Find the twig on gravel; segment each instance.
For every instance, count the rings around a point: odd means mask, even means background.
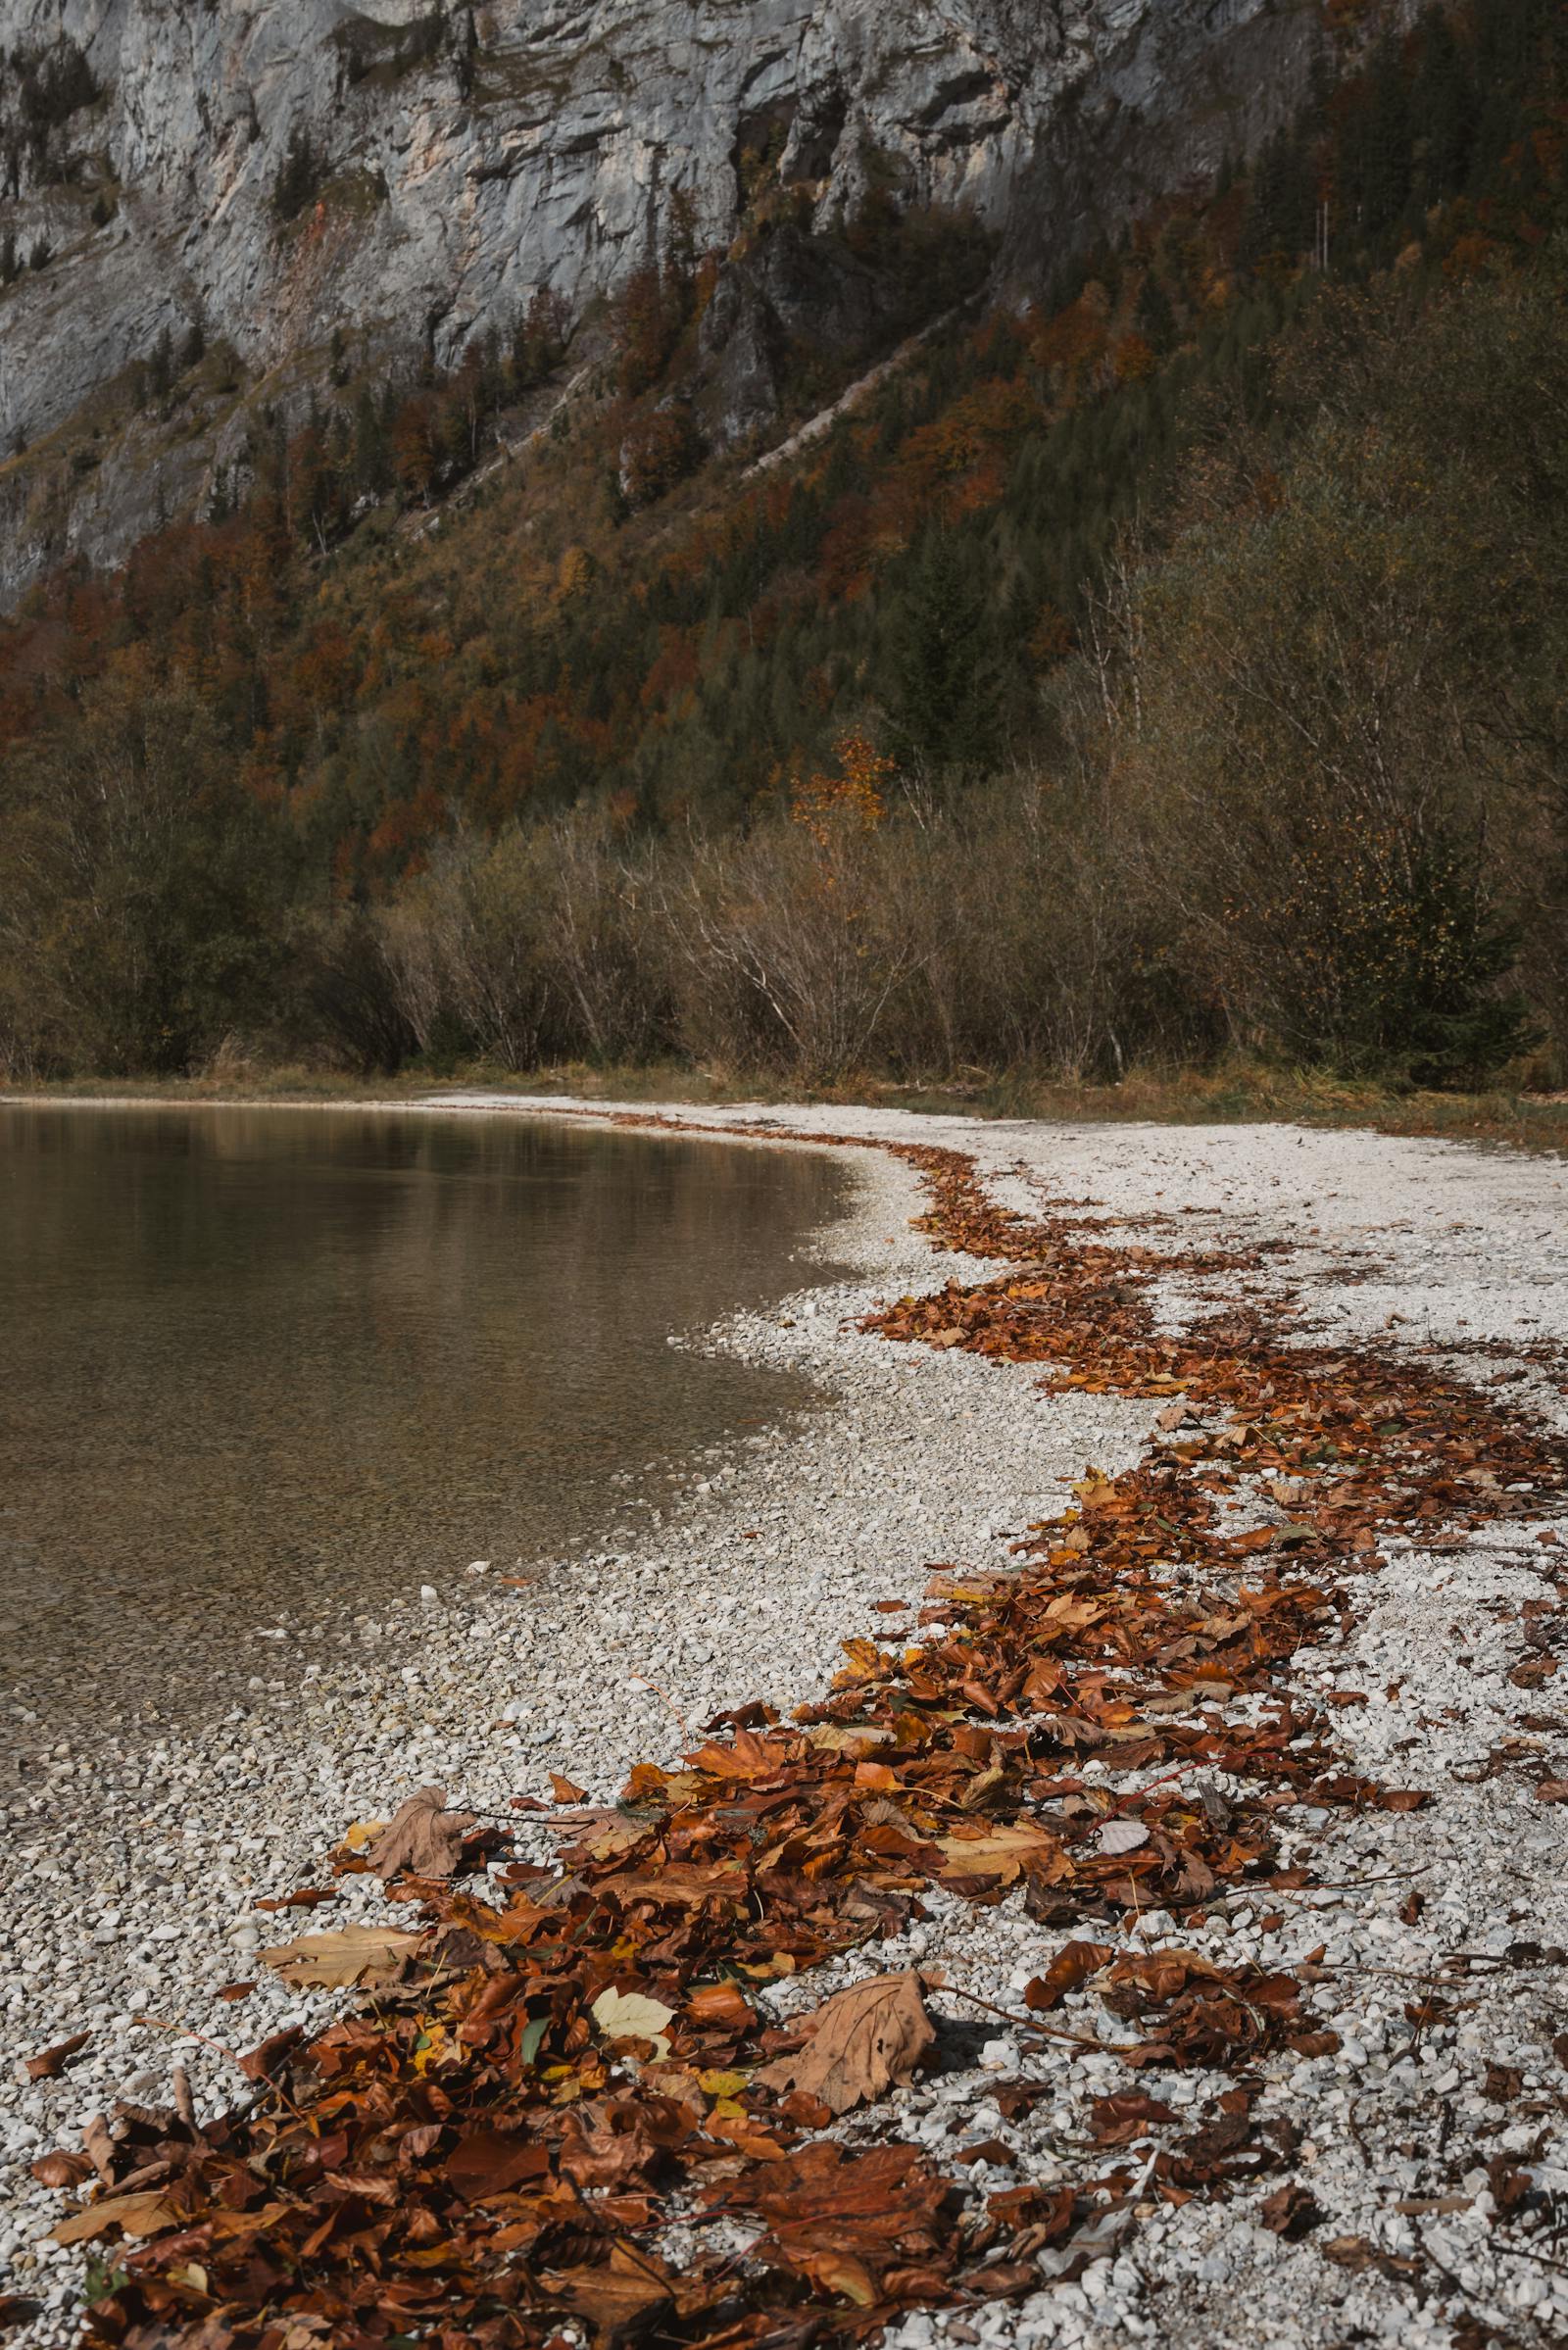
[[[1021,2017],[971,1992],[950,1983],[930,1986],[935,1990],[964,1999],[1019,2030],[1100,2053],[1119,2053],[1114,2045],[1073,2034],[1040,2024],[1031,2016]]]
[[[658,1697],[678,1723],[684,1735],[689,1738],[696,1735],[687,1719],[682,1714],[664,1689],[642,1673],[627,1676],[629,1686],[646,1689]]]

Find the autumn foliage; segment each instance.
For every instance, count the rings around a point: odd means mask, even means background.
[[[443,369],[426,344],[389,369],[345,347],[304,413],[258,412],[242,461],[216,481],[205,513],[151,535],[112,576],[65,568],[0,629],[0,1066],[25,1074],[114,1065],[194,1066],[223,1042],[365,1065],[403,1055],[663,1052],[819,1078],[855,1063],[911,1077],[1035,1062],[1111,1076],[1140,1056],[1199,1058],[1229,1048],[1474,1079],[1540,1038],[1555,1071],[1568,1045],[1560,769],[1560,321],[1565,225],[1561,6],[1433,11],[1392,42],[1366,9],[1345,15],[1301,112],[1256,155],[1151,207],[1121,240],[1070,257],[1025,309],[964,309],[788,465],[711,457],[693,355],[722,257],[701,252],[691,210],[673,207],[615,307],[612,350],[592,360],[551,290]],[[196,710],[188,842],[160,883],[201,869],[207,813],[235,795],[263,843],[209,953],[182,921],[181,1016],[150,1004],[128,1021],[88,988],[148,966],[122,936],[74,962],[63,941],[142,902],[102,827],[65,853],[52,810],[84,805],[72,778]],[[858,262],[934,298],[977,251],[964,222],[913,221],[883,200],[844,232]],[[828,835],[855,871],[856,954],[781,980],[785,920],[817,893]],[[468,968],[461,907],[513,893],[526,867],[536,907],[493,988]],[[614,1016],[552,974],[567,879],[595,904]],[[829,354],[782,352],[783,430],[844,388]],[[804,999],[826,988],[841,1011],[810,1018]]]

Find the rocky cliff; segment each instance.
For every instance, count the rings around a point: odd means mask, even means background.
[[[678,191],[690,198],[699,243],[724,249],[761,180],[795,187],[808,221],[825,231],[876,193],[896,203],[968,208],[999,235],[1002,271],[1024,294],[1064,249],[1175,180],[1250,144],[1298,90],[1319,11],[1307,0],[500,0],[474,7],[384,0],[0,0],[0,591],[9,597],[64,554],[114,557],[158,516],[200,496],[245,399],[298,396],[333,341],[427,343],[446,362],[485,325],[509,323],[547,286],[579,315],[644,260]],[[39,451],[159,346],[222,349],[230,360],[171,438],[118,424],[41,467]]]

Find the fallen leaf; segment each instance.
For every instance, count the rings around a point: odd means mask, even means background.
[[[861,2308],[872,2308],[878,2297],[876,2285],[864,2266],[850,2254],[827,2251],[820,2254],[803,2254],[796,2264],[818,2288],[836,2294]]]
[[[688,2017],[699,2026],[740,2033],[750,2030],[756,2022],[755,2010],[732,1983],[701,1987],[688,1998],[686,2010]]]
[[[24,2061],[24,2069],[29,2081],[36,2081],[56,2078],[68,2059],[85,2047],[91,2039],[91,2032],[82,2031]]]
[[[1534,1796],[1537,1801],[1544,1803],[1568,1802],[1568,1781],[1547,1779],[1537,1784],[1534,1789]]]
[[[420,1934],[383,1926],[355,1924],[333,1933],[303,1936],[260,1953],[263,1963],[292,1987],[341,1987],[383,1984],[398,1979],[405,1963],[423,1940]]]
[[[142,2237],[154,2234],[178,2216],[164,2192],[155,2190],[104,2198],[67,2217],[53,2231],[53,2240],[64,2246],[94,2239],[115,2226],[127,2235]]]
[[[60,2151],[52,2151],[30,2164],[30,2175],[42,2184],[57,2190],[74,2187],[90,2175],[93,2166],[85,2156],[78,2156]]]
[[[938,1839],[946,1864],[942,1874],[948,1879],[998,1877],[1010,1884],[1033,1862],[1042,1862],[1059,1851],[1057,1840],[1040,1828],[1023,1824],[1004,1824],[989,1828],[975,1836],[955,1836]]]
[[[550,2167],[549,2150],[544,2146],[526,2137],[491,2129],[479,2129],[465,2132],[446,2162],[447,2175],[458,2193],[469,2202],[510,2189],[523,2179],[548,2175]],[[405,2148],[416,2132],[410,2132],[404,2141]]]
[[[1135,2137],[1145,2135],[1151,2125],[1177,2120],[1177,2116],[1169,2106],[1139,2091],[1120,2091],[1094,2098],[1091,2110],[1091,2129],[1096,2143],[1106,2146],[1127,2144]]]
[[[909,2078],[937,2036],[924,2008],[917,1975],[907,1972],[874,1979],[839,1993],[815,2012],[814,2030],[806,2047],[761,2069],[756,2078],[763,2084],[819,2098],[836,2115],[883,2096],[889,2087]]]
[[[804,1735],[811,1745],[831,1752],[842,1750],[853,1758],[858,1748],[874,1746],[892,1740],[894,1733],[887,1728],[869,1724],[839,1725],[830,1723],[812,1726]]]
[[[464,1836],[474,1823],[468,1815],[447,1811],[445,1789],[430,1786],[418,1790],[402,1805],[381,1835],[369,1846],[367,1857],[370,1870],[385,1882],[402,1873],[436,1879],[451,1877],[456,1871]]]
[[[1064,1944],[1042,1976],[1034,1979],[1026,1986],[1024,2000],[1026,2007],[1035,2012],[1046,2012],[1058,2005],[1065,1996],[1109,1963],[1114,1955],[1113,1946],[1073,1939]]]
[[[1149,1841],[1150,1832],[1142,1823],[1124,1819],[1114,1818],[1104,1822],[1097,1831],[1097,1842],[1101,1851],[1108,1855],[1118,1856],[1133,1851]]]
[[[107,2124],[102,2114],[90,2116],[82,2130],[83,2150],[104,2185],[109,2186],[114,2183],[115,2164],[115,2142],[110,2136]]]
[[[594,2000],[591,2011],[600,2030],[608,2039],[641,2039],[654,2041],[661,2055],[667,2055],[669,2043],[664,2034],[676,2012],[663,2003],[637,1992],[625,1993],[609,1987]]]
[[[632,2246],[616,2243],[607,2264],[574,2268],[543,2277],[542,2283],[595,2328],[599,2343],[607,2348],[634,2330],[641,2330],[655,2311],[672,2301],[672,2281],[661,2264],[638,2253]]]
[[[1283,2187],[1264,2200],[1259,2209],[1259,2217],[1263,2226],[1286,2241],[1298,2241],[1320,2224],[1325,2216],[1309,2192],[1299,2185],[1292,2184]]]

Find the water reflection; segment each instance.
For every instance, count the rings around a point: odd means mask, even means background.
[[[841,1176],[822,1158],[509,1118],[259,1109],[94,1110],[0,1106],[0,1322],[6,1341],[0,1434],[0,1616],[10,1675],[35,1703],[88,1663],[125,1698],[155,1680],[195,1692],[256,1663],[249,1632],[281,1609],[308,1614],[432,1581],[476,1556],[509,1561],[603,1528],[608,1473],[697,1444],[800,1398],[785,1380],[669,1348],[665,1337],[798,1281],[789,1253],[802,1232],[833,1213]]]

